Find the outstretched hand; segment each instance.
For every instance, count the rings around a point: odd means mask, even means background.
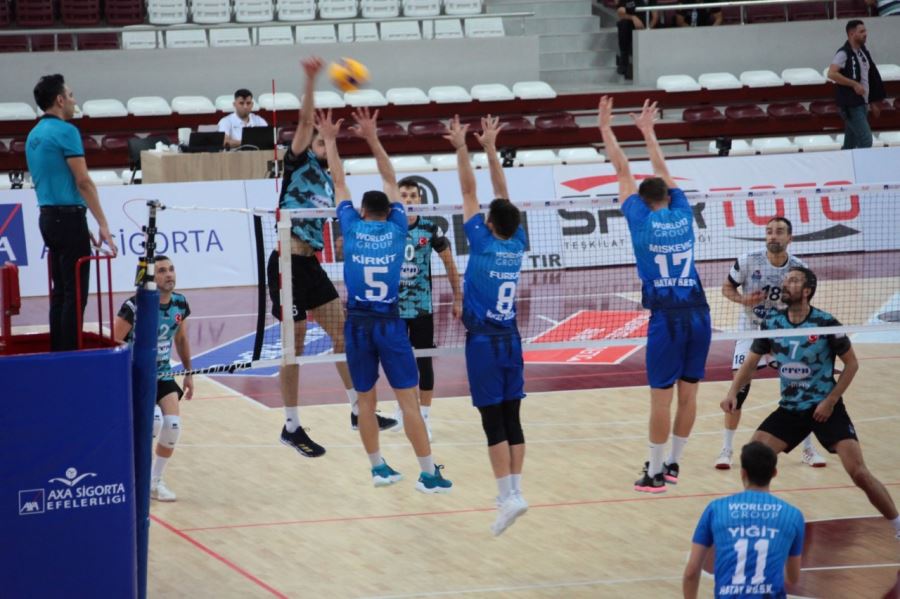
[[[324,60],[320,57],[316,56],[311,56],[301,60],[300,63],[302,68],[309,79],[314,79],[323,68],[325,64]]]
[[[369,107],[362,107],[356,109],[353,113],[353,117],[356,123],[355,125],[350,127],[351,131],[360,138],[367,139],[377,138],[377,120],[379,111],[375,109],[374,114],[370,114]]]
[[[604,95],[601,98],[598,107],[598,128],[610,127],[612,122],[613,98]]]
[[[481,119],[482,130],[481,134],[476,133],[474,134],[478,142],[486,149],[496,149],[496,140],[499,133],[505,126],[505,123],[500,123],[499,118],[489,114]]]
[[[456,151],[457,150],[466,146],[465,137],[468,131],[469,125],[461,125],[458,115],[455,115],[453,119],[446,125],[446,134],[442,137],[449,141]]]
[[[335,122],[332,121],[332,112],[330,109],[326,111],[317,111],[316,114],[315,125],[324,141],[334,141],[337,137],[344,119],[339,119]]]
[[[651,103],[649,99],[646,99],[643,105],[641,113],[638,116],[631,112],[629,115],[633,120],[638,129],[644,132],[653,130],[655,122],[658,120],[658,113],[657,102],[653,102]]]

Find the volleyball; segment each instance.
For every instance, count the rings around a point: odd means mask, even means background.
[[[343,92],[355,91],[369,80],[369,71],[361,62],[346,57],[332,63],[329,67],[329,75],[334,86],[338,89]]]

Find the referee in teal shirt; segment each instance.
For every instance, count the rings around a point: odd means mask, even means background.
[[[69,120],[75,115],[75,96],[61,74],[42,76],[34,89],[34,98],[39,108],[45,113],[28,135],[26,142],[26,159],[35,187],[40,209],[39,227],[49,254],[52,287],[50,299],[50,327],[51,351],[65,351],[77,349],[78,310],[83,314],[87,299],[90,269],[85,263],[76,275],[76,264],[79,258],[91,255],[91,245],[97,243],[87,226],[86,210],[90,210],[99,225],[100,243],[106,242],[113,256],[118,253],[100,204],[96,188],[88,174],[80,132]],[[80,277],[82,296],[79,306],[76,296],[76,276]]]

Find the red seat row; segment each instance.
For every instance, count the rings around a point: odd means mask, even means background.
[[[90,34],[63,34],[56,36],[56,43],[53,35],[13,36],[6,36],[0,37],[0,52],[26,52],[29,48],[29,40],[31,51],[69,51],[74,50],[77,37],[77,47],[81,50],[113,50],[119,48],[118,34],[98,33]]]
[[[712,106],[696,106],[685,109],[682,118],[685,122],[703,124],[709,124],[720,123],[727,120],[736,121],[745,121],[764,120],[771,118],[778,120],[792,120],[810,118],[814,116],[830,116],[838,114],[838,107],[833,101],[821,100],[811,101],[808,110],[804,105],[797,102],[770,103],[765,111],[759,106],[755,104],[739,104],[727,106],[724,113]],[[900,110],[900,97],[893,101],[885,100],[879,103],[882,113]]]
[[[0,28],[14,24],[22,28],[30,28],[51,27],[60,24],[71,27],[88,26],[100,26],[104,19],[109,26],[121,26],[145,23],[144,3],[140,0],[105,0],[105,11],[101,9],[101,0],[15,0],[15,9],[11,10],[12,4],[7,0],[0,0]]]

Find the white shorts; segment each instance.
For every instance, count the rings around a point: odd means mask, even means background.
[[[742,366],[751,347],[753,340],[751,339],[740,339],[735,342],[735,346],[733,356],[732,370],[737,371]],[[767,366],[771,360],[771,356],[767,354],[760,357],[757,367],[758,369]]]

